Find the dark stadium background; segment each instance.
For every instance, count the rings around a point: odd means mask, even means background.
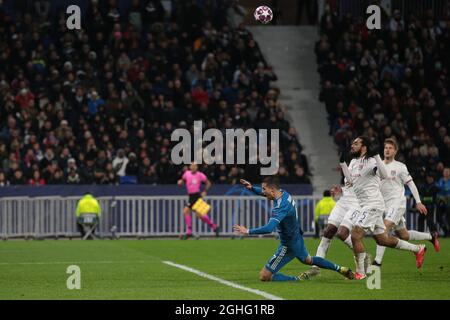
[[[323,190],[313,190],[314,173],[308,153],[279,100],[283,89],[272,85],[278,74],[265,59],[251,32],[244,25],[256,25],[251,13],[259,1],[82,1],[19,1],[1,1],[0,8],[0,183],[3,196],[14,194],[43,195],[68,194],[57,187],[38,189],[18,186],[81,185],[71,194],[78,195],[92,187],[101,194],[101,185],[124,185],[137,187],[135,192],[154,194],[177,181],[185,167],[173,165],[170,160],[170,134],[176,128],[190,128],[194,119],[201,119],[211,128],[276,128],[281,130],[280,178],[282,183],[295,185],[299,194],[320,194]],[[380,146],[385,137],[396,136],[400,146],[399,160],[406,162],[416,182],[424,190],[426,174],[431,174],[445,194],[444,168],[450,165],[450,110],[448,69],[450,53],[448,1],[391,1],[390,14],[383,10],[383,30],[368,31],[365,25],[365,8],[372,3],[383,5],[386,1],[278,1],[267,3],[273,7],[275,18],[270,25],[316,25],[318,35],[315,49],[321,88],[319,98],[328,112],[329,132],[340,154],[348,149],[351,140],[359,134],[367,134]],[[241,177],[260,182],[259,165],[217,165],[200,167],[216,185],[234,186]],[[71,4],[79,4],[82,14],[82,31],[67,30],[65,8]],[[129,162],[123,173],[114,171],[120,149]],[[448,234],[448,209],[441,205],[437,209]],[[161,193],[170,194],[182,192],[180,188],[170,187]],[[401,30],[395,32],[396,18],[401,20]]]

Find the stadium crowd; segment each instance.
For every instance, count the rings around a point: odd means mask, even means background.
[[[161,184],[176,183],[184,167],[171,164],[171,133],[176,128],[191,128],[194,120],[203,120],[205,128],[280,129],[281,148],[280,173],[282,183],[309,183],[310,171],[294,128],[289,124],[278,98],[280,91],[270,85],[277,77],[265,60],[251,33],[240,22],[241,14],[236,1],[194,1],[172,1],[172,11],[167,13],[159,0],[102,1],[90,0],[83,15],[82,30],[67,30],[64,8],[53,8],[49,1],[3,1],[0,5],[0,185],[89,184],[111,184],[128,183]],[[214,183],[236,183],[239,179],[260,176],[258,166],[215,165],[202,167]]]
[[[410,14],[403,17],[400,11],[396,10],[381,30],[368,30],[364,20],[353,18],[350,13],[339,19],[336,13],[328,8],[320,22],[321,36],[315,47],[321,82],[320,100],[324,102],[329,116],[330,132],[339,148],[340,153],[348,151],[352,140],[359,135],[364,134],[370,137],[377,145],[382,146],[385,138],[394,137],[399,143],[398,160],[406,163],[413,178],[420,187],[422,194],[431,199],[430,203],[437,203],[442,217],[444,232],[449,235],[448,219],[450,202],[450,120],[450,98],[448,94],[450,89],[449,69],[450,65],[450,15],[437,20],[429,10],[421,17]]]

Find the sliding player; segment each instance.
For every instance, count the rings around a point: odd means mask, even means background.
[[[388,234],[393,227],[396,234],[400,239],[407,240],[429,240],[434,245],[435,251],[439,251],[439,236],[437,232],[430,233],[420,232],[412,230],[407,230],[404,216],[406,209],[406,198],[404,195],[404,185],[408,185],[416,202],[416,207],[420,214],[427,215],[427,209],[421,202],[418,190],[404,163],[394,160],[398,150],[397,142],[393,139],[386,139],[384,143],[384,161],[389,177],[381,181],[381,190],[385,203],[386,208],[384,222]],[[372,265],[381,266],[382,260],[386,247],[377,245],[376,257]]]
[[[380,188],[380,177],[385,180],[388,176],[385,165],[378,154],[374,155],[369,138],[365,136],[360,136],[353,141],[351,147],[351,154],[355,157],[350,163],[349,169],[351,176],[354,191],[358,199],[361,209],[354,212],[351,219],[354,226],[351,233],[354,250],[356,265],[356,271],[355,278],[359,280],[366,278],[364,263],[366,256],[365,249],[362,240],[366,233],[370,231],[378,245],[414,252],[416,256],[416,265],[418,269],[422,266],[426,249],[425,245],[416,245],[389,235],[385,232],[385,228],[383,220],[383,214],[385,210],[384,200]]]
[[[274,201],[274,206],[272,210],[271,217],[267,225],[259,228],[251,229],[238,225],[234,225],[234,231],[241,234],[267,234],[278,228],[280,240],[281,243],[274,255],[260,272],[260,280],[265,281],[293,281],[302,280],[301,276],[290,276],[279,273],[279,271],[282,267],[295,258],[308,265],[314,265],[337,272],[349,279],[353,279],[355,274],[348,268],[339,266],[331,262],[320,257],[315,256],[311,257],[306,249],[300,228],[300,224],[297,213],[296,203],[288,193],[280,189],[278,180],[274,177],[266,177],[261,188],[254,186],[248,181],[241,180],[241,183],[248,189],[259,195],[265,196],[267,198]]]
[[[203,173],[198,170],[198,166],[195,162],[190,165],[190,170],[185,171],[182,177],[178,182],[178,186],[182,186],[185,182],[187,191],[189,197],[189,201],[186,205],[183,210],[186,227],[186,234],[180,238],[184,240],[192,236],[192,221],[191,210],[193,210],[202,221],[206,223],[213,229],[217,236],[219,236],[220,227],[213,222],[208,215],[211,207],[201,198],[206,196],[207,192],[211,188],[211,183]],[[200,194],[201,184],[205,182],[205,188]]]

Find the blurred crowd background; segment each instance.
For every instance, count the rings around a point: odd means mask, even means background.
[[[3,1],[0,5],[0,185],[91,184],[174,184],[182,173],[183,167],[173,165],[170,160],[171,134],[176,127],[192,130],[193,120],[203,120],[205,128],[280,129],[281,153],[279,174],[283,183],[310,183],[310,170],[295,131],[286,118],[284,107],[277,101],[281,91],[270,84],[277,76],[266,62],[252,35],[243,25],[237,1],[171,1],[171,9],[167,11],[159,0],[101,1],[80,1],[83,15],[82,30],[70,31],[66,27],[65,1]],[[241,178],[259,177],[259,166],[214,165],[201,167],[214,183],[235,183]]]

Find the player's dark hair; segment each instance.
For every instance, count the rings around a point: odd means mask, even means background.
[[[362,136],[358,136],[358,140],[359,138],[362,142],[362,145],[366,147],[367,151],[367,152],[364,157],[365,158],[367,159],[374,156],[378,153],[377,151],[377,147],[374,145],[369,137],[364,135],[360,135]]]
[[[323,197],[331,197],[331,193],[330,190],[325,190],[323,193]]]
[[[279,189],[280,188],[280,184],[279,179],[277,176],[268,176],[264,178],[262,182],[266,184],[267,186],[272,187]]]

